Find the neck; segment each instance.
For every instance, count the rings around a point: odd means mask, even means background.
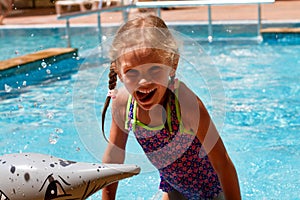
[[[154,106],[149,110],[145,110],[139,107],[137,109],[137,119],[144,124],[150,127],[161,126],[159,125],[165,124],[166,118],[166,109],[162,106],[159,104],[158,104]]]
[[[165,124],[165,123],[167,119],[167,112],[166,110],[167,106],[168,98],[165,97],[162,101],[162,103],[160,104],[153,105],[150,110],[146,110],[142,108],[139,106],[137,106],[137,119],[144,124],[150,127],[161,126],[159,125]],[[167,96],[166,94],[165,96]]]

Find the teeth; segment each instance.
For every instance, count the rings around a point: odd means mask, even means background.
[[[143,90],[139,90],[139,92],[146,94],[148,94],[156,89],[141,89]]]

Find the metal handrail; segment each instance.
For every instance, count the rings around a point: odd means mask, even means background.
[[[234,0],[196,0],[194,1],[160,1],[142,2],[138,2],[127,5],[116,6],[100,8],[101,9],[90,10],[83,12],[76,12],[59,15],[57,17],[58,20],[66,20],[66,37],[68,41],[68,47],[72,46],[71,45],[70,32],[70,24],[69,20],[73,18],[97,14],[97,20],[98,34],[99,42],[101,42],[102,33],[101,20],[101,13],[107,12],[122,11],[123,13],[123,20],[126,21],[128,17],[128,11],[133,8],[157,8],[157,14],[160,18],[160,8],[177,7],[190,7],[207,6],[208,10],[208,41],[211,42],[213,38],[212,22],[211,11],[211,6],[214,5],[222,6],[223,5],[234,5],[253,4],[257,4],[258,8],[258,12],[257,33],[258,37],[260,37],[261,24],[261,4],[265,4],[274,3],[276,0],[244,0],[240,1]]]

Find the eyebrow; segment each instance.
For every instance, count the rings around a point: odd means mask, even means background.
[[[64,183],[65,184],[69,186],[71,185],[71,184],[65,181],[62,177],[58,175],[58,176]]]
[[[47,180],[49,180],[49,178],[55,179],[51,176],[53,176],[53,173],[49,174],[51,175],[47,175],[49,176],[46,178],[39,191],[40,192],[43,188]],[[58,176],[63,182],[65,184],[69,186],[72,185],[66,181],[60,176],[58,174]]]
[[[47,176],[49,177],[46,178],[39,191],[40,192],[43,188],[47,180],[51,177],[52,177],[53,173]]]
[[[121,66],[123,69],[124,74],[125,73],[130,70],[132,69],[132,67],[126,64]]]

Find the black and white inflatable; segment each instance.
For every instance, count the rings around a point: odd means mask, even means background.
[[[7,154],[0,157],[0,200],[48,200],[85,199],[106,186],[116,181],[130,177],[139,174],[140,169],[137,165],[119,164],[98,164],[79,162],[70,161],[48,155],[33,153],[22,153],[18,154]]]

